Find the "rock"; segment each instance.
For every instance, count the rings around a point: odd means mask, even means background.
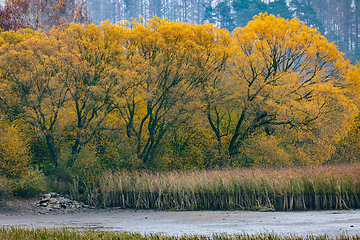
[[[43,198],[36,204],[36,206],[41,207],[47,212],[51,211],[52,212],[64,212],[75,211],[82,208],[92,208],[91,206],[83,204],[83,203],[72,200],[52,191],[51,193],[49,193],[43,194]]]
[[[51,194],[44,194],[43,197],[43,199],[50,199],[51,198]]]
[[[48,193],[50,194],[52,198],[56,198],[58,195],[58,193],[54,192],[50,192],[52,193]]]
[[[50,201],[50,198],[43,198],[45,199],[41,199],[39,203],[41,204],[46,203]]]
[[[60,209],[62,207],[58,204],[54,204],[53,207],[53,209]]]

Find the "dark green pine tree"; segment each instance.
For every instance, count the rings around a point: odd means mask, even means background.
[[[139,18],[140,16],[139,8],[139,4],[134,0],[124,0],[124,11],[126,15],[125,18],[129,21],[131,21],[131,18]]]
[[[269,3],[268,6],[268,13],[276,16],[279,15],[284,18],[289,19],[290,19],[293,17],[293,13],[289,8],[285,0],[276,0],[274,1]]]
[[[291,6],[294,10],[294,17],[298,18],[307,25],[313,27],[317,29],[321,32],[324,33],[324,29],[323,25],[317,18],[317,17],[316,13],[311,4],[311,0],[292,0],[290,4]]]
[[[203,21],[211,23],[215,23],[215,10],[211,5],[211,3],[209,3],[209,4],[205,6]]]
[[[253,19],[253,16],[258,14],[261,12],[266,12],[267,10],[267,4],[264,3],[259,0],[234,0],[232,3],[232,7],[235,13],[234,16],[234,20],[236,27],[242,27],[246,26],[249,21]]]
[[[221,28],[225,28],[229,30],[230,31],[232,31],[234,28],[235,27],[233,18],[231,12],[231,8],[227,1],[221,1],[223,2],[219,2],[215,8],[215,18],[220,27]]]
[[[243,27],[251,20],[253,16],[251,14],[249,10],[250,5],[250,1],[248,0],[234,0],[232,3],[233,10],[235,11],[235,23],[237,27]]]
[[[149,0],[149,17],[156,16],[162,18],[164,18],[163,10],[162,1],[156,0]]]
[[[354,18],[355,29],[354,33],[355,35],[355,45],[354,56],[354,60],[359,62],[360,65],[360,0],[355,0],[354,9],[355,20]]]

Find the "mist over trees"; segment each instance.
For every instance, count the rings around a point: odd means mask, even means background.
[[[285,18],[298,18],[306,24],[319,30],[330,42],[334,41],[341,51],[346,53],[346,58],[355,61],[360,59],[360,0],[344,0],[340,1],[336,0],[229,0],[120,0],[87,0],[90,17],[96,25],[107,19],[114,23],[123,20],[131,21],[132,18],[139,18],[142,16],[146,21],[153,16],[157,16],[161,18],[168,18],[168,20],[201,24],[205,21],[212,23],[221,28],[226,28],[230,31],[237,27],[244,27],[256,15],[260,12],[267,12],[268,14],[279,15]]]

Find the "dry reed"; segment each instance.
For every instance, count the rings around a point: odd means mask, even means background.
[[[154,173],[143,171],[131,172],[125,171],[117,172],[107,171],[100,175],[94,185],[87,190],[87,200],[90,204],[101,207],[113,207],[147,209],[172,210],[238,210],[242,209],[287,211],[298,210],[352,209],[360,207],[360,163],[343,165],[272,169],[238,169],[216,170],[181,171]]]

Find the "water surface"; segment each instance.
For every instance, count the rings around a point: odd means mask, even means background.
[[[360,235],[360,210],[338,211],[275,212],[226,211],[189,211],[179,212],[144,210],[90,210],[87,212],[55,215],[49,214],[44,215],[24,214],[0,214],[0,225],[7,226],[15,225],[22,226],[47,227],[51,228],[58,227],[65,227],[79,229],[91,229],[115,231],[137,232],[143,234],[151,234],[160,233],[168,235],[211,235],[215,233],[225,233],[230,234],[245,233],[249,234],[268,233],[272,233],[280,235],[292,235],[305,236],[309,234],[316,235],[323,235],[336,236],[341,234],[354,235]]]

